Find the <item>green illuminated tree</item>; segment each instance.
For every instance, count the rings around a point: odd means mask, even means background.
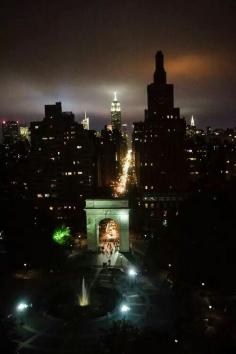
[[[60,245],[66,245],[68,242],[71,236],[71,232],[69,227],[67,227],[64,225],[61,226],[56,228],[53,234],[53,240]]]

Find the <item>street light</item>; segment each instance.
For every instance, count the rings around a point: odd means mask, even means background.
[[[128,271],[128,275],[132,278],[135,278],[137,275],[138,274],[134,268],[130,268]]]
[[[130,307],[128,305],[124,304],[123,303],[120,307],[121,314],[122,313],[124,314],[130,311]]]
[[[22,312],[26,310],[29,306],[29,305],[24,302],[22,302],[18,304],[16,308],[18,312]]]

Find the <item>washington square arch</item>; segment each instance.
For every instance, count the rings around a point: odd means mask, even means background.
[[[86,210],[87,234],[88,250],[95,252],[104,247],[105,243],[111,243],[115,249],[121,252],[129,252],[129,213],[128,200],[124,199],[88,199],[87,198],[85,212]]]

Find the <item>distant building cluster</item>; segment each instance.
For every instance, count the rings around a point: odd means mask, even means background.
[[[89,118],[86,113],[79,124],[72,112],[63,112],[61,102],[46,106],[43,120],[30,123],[30,128],[15,121],[2,121],[3,141],[0,148],[1,190],[3,202],[16,197],[31,201],[35,212],[35,223],[38,223],[38,213],[48,213],[56,223],[66,223],[74,227],[85,222],[84,209],[85,198],[112,195],[112,185],[118,178],[128,147],[126,126],[121,119],[121,107],[115,92],[111,107],[111,120],[100,132],[90,129]],[[156,55],[156,65],[153,82],[147,86],[147,107],[143,121],[134,123],[132,137],[132,154],[133,162],[129,172],[129,196],[135,215],[135,222],[142,224],[142,229],[154,233],[160,223],[165,226],[172,215],[176,215],[180,203],[188,197],[189,193],[200,191],[213,191],[220,188],[226,183],[234,182],[236,177],[236,129],[214,129],[207,127],[206,131],[197,128],[193,116],[189,125],[180,114],[180,109],[174,106],[174,85],[167,83],[163,54],[159,51]]]
[[[37,214],[44,212],[51,214],[55,222],[68,224],[73,226],[79,223],[80,225],[84,223],[84,198],[98,194],[110,196],[113,182],[118,176],[121,168],[121,164],[127,150],[127,135],[121,130],[121,111],[119,111],[119,124],[113,125],[113,114],[110,123],[100,132],[89,129],[89,119],[86,114],[80,123],[76,122],[73,112],[63,112],[61,103],[56,101],[56,104],[46,105],[44,120],[30,123],[30,127],[21,127],[18,122],[2,122],[3,141],[0,153],[2,174],[5,182],[1,185],[3,198],[8,199],[17,193],[19,198],[32,200],[35,211],[35,223],[37,223]]]

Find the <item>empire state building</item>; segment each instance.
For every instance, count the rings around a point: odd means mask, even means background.
[[[117,98],[117,94],[118,93],[114,92],[114,98],[111,104],[111,122],[113,129],[115,129],[119,131],[121,131],[121,110],[120,103]]]

